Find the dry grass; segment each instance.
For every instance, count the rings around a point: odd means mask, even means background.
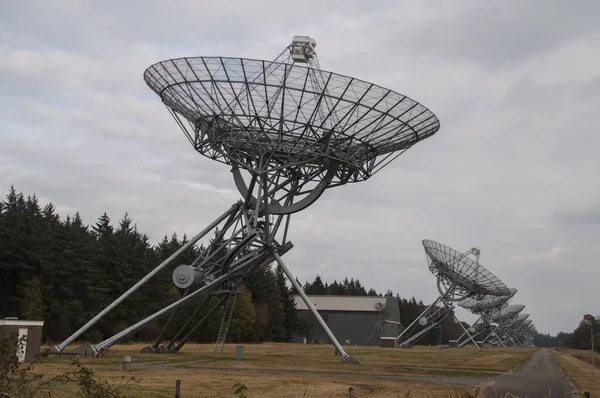
[[[588,353],[590,360],[589,364],[587,362],[586,353],[580,350],[570,350],[553,350],[553,354],[558,364],[564,372],[571,380],[580,393],[586,392],[590,392],[592,397],[596,397],[600,396],[600,370],[596,369],[594,378],[592,375],[591,358],[591,352]],[[579,357],[586,359],[585,362],[577,358]]]
[[[116,384],[122,375],[133,376],[140,382],[127,390],[135,396],[172,397],[175,390],[175,380],[181,380],[182,397],[234,397],[234,386],[237,381],[248,388],[246,393],[248,397],[347,397],[350,385],[354,388],[355,397],[403,397],[410,391],[410,397],[431,397],[464,396],[462,388],[423,383],[368,379],[355,381],[347,378],[324,376],[291,375],[287,374],[253,374],[224,370],[220,371],[194,368],[165,368],[135,369],[125,373],[115,365],[97,371],[98,376]],[[74,397],[74,390],[61,391],[60,397]]]
[[[199,361],[193,365],[225,368],[252,369],[304,370],[314,369],[321,371],[344,372],[368,374],[408,374],[455,376],[493,376],[511,369],[531,356],[535,349],[509,349],[497,348],[479,351],[474,348],[446,349],[440,350],[435,347],[416,347],[409,349],[394,349],[375,347],[350,347],[349,352],[361,361],[361,366],[340,364],[340,357],[335,355],[334,347],[330,345],[270,344],[245,344],[245,361],[234,361],[235,353],[235,345],[226,345],[223,354],[223,361],[210,361],[214,345],[188,344],[178,355],[143,354],[139,352],[145,344],[118,345],[112,347],[108,355],[100,360],[104,363],[121,363],[123,355],[131,355],[134,362],[180,362]],[[86,359],[83,363],[98,363],[98,359]]]
[[[588,363],[591,367],[592,361],[592,354],[591,350],[568,349],[562,349],[561,351],[565,352],[574,357],[582,361]],[[600,368],[600,353],[595,352],[594,359],[595,366],[597,369]]]
[[[234,396],[233,386],[237,381],[247,386],[247,397],[348,397],[348,387],[354,387],[356,397],[404,397],[407,393],[411,397],[469,397],[468,389],[414,381],[406,381],[391,378],[397,376],[464,376],[479,377],[494,376],[511,369],[531,356],[533,349],[505,349],[497,348],[479,351],[473,348],[448,349],[440,350],[435,347],[415,347],[411,349],[394,349],[375,347],[349,347],[350,353],[361,361],[360,366],[340,364],[340,356],[335,356],[333,346],[328,345],[270,344],[245,344],[245,360],[235,361],[235,345],[226,345],[222,360],[211,360],[213,345],[189,344],[178,355],[141,354],[140,350],[145,344],[119,345],[112,347],[107,355],[98,359],[81,359],[82,364],[91,368],[99,376],[115,383],[124,375],[133,376],[140,381],[134,388],[135,396],[172,396],[177,378],[182,381],[182,396],[198,396],[213,397]],[[46,374],[60,374],[69,368],[69,358],[54,358],[45,361],[38,369]],[[124,354],[132,357],[133,370],[126,372],[121,371],[121,364]],[[65,391],[61,396],[71,396],[72,391]]]

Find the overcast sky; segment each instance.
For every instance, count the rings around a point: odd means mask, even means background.
[[[291,239],[296,247],[283,258],[301,281],[312,280],[318,273],[328,282],[348,276],[358,278],[366,286],[430,302],[436,298],[435,278],[428,270],[421,239],[434,239],[462,251],[474,246],[481,248],[481,263],[518,292],[512,303],[522,303],[540,332],[572,331],[585,313],[600,314],[597,289],[600,278],[600,26],[600,1],[526,1],[296,1],[99,1],[0,0],[0,191],[6,194],[11,184],[26,194],[36,193],[44,202],[52,201],[63,216],[79,211],[89,225],[106,210],[116,224],[126,211],[154,243],[166,233],[195,234],[237,199],[229,168],[196,154],[155,94],[143,83],[142,72],[152,63],[171,57],[217,55],[272,59],[289,44],[293,34],[315,37],[322,68],[366,80],[410,96],[431,109],[440,119],[441,129],[434,137],[419,143],[367,182],[329,189],[315,205],[292,217]],[[473,318],[461,310],[458,315],[471,322]]]

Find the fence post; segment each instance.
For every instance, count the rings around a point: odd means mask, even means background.
[[[131,356],[124,356],[123,361],[123,370],[130,370]]]
[[[349,387],[349,398],[354,398],[354,391],[353,387]]]
[[[245,346],[241,345],[237,345],[239,346],[236,346],[236,360],[241,360],[244,358]]]
[[[584,392],[584,397],[587,398],[591,398],[591,393],[589,392]]]
[[[176,398],[180,398],[180,394],[181,380],[176,380],[176,387],[175,396]]]

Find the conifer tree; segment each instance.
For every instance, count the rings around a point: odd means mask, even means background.
[[[44,306],[42,294],[42,288],[39,277],[35,276],[26,282],[22,288],[20,302],[20,318],[28,320],[44,320]]]
[[[323,295],[327,294],[327,292],[324,284],[320,276],[318,274],[315,279],[312,283],[308,283],[306,284],[304,289],[306,294],[313,295]]]
[[[252,300],[256,308],[255,338],[259,341],[282,341],[285,337],[285,322],[284,313],[281,302],[275,298],[279,296],[278,288],[276,278],[271,268],[267,266],[254,271],[248,280],[247,285],[252,295]]]
[[[281,268],[278,266],[276,270],[276,274],[280,297],[280,301],[282,304],[284,315],[284,326],[285,334],[284,341],[291,341],[298,328],[298,316],[294,297],[293,288],[287,286],[286,282],[286,278]]]
[[[254,324],[256,316],[254,305],[252,302],[252,297],[247,287],[244,285],[241,290],[240,294],[236,299],[233,317],[230,324],[229,337],[234,343],[246,341],[251,341],[254,335]]]
[[[31,248],[32,244],[31,227],[32,222],[27,217],[27,205],[22,193],[17,193],[12,185],[3,206],[3,226],[0,232],[0,272],[0,317],[11,316],[17,316],[19,307],[17,287],[33,276],[36,271],[34,264],[34,254]]]

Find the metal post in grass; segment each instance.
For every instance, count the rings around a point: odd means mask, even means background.
[[[244,358],[245,346],[241,345],[237,345],[239,346],[236,346],[236,360],[241,360]]]
[[[594,377],[595,373],[595,367],[594,348],[594,328],[592,324],[591,331],[591,341],[592,359],[592,374]]]
[[[131,356],[124,356],[123,361],[123,370],[130,370]]]
[[[586,314],[585,316],[584,314],[584,319],[590,323],[591,342],[592,360],[592,376],[595,376],[595,366],[594,345],[594,328],[596,321],[597,321],[595,317],[590,314]]]
[[[176,387],[175,396],[176,398],[180,398],[181,381],[182,380],[176,380]]]

